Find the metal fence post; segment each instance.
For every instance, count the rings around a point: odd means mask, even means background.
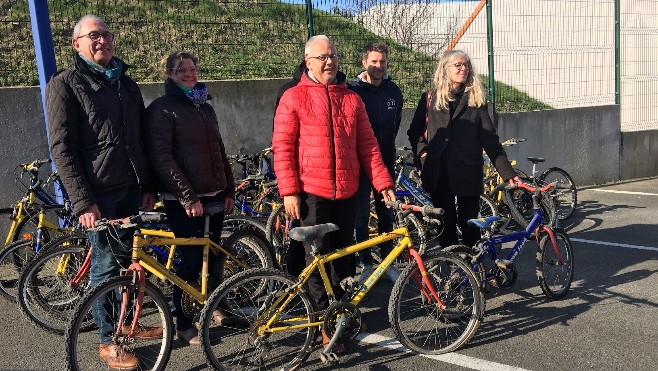
[[[487,12],[487,38],[488,52],[489,86],[489,94],[491,102],[491,109],[493,116],[494,123],[497,127],[496,106],[495,83],[494,72],[494,57],[493,34],[493,26],[492,5],[491,0],[487,0],[486,4]]]
[[[309,39],[314,36],[313,16],[312,9],[313,11],[313,6],[311,0],[307,0],[306,2],[307,14],[307,21],[308,37]]]
[[[620,0],[614,0],[615,34],[615,44],[614,48],[615,60],[615,104],[620,105],[620,80],[621,76],[620,65],[620,25],[621,21],[620,16]]]

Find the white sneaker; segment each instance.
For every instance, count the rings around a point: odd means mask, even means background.
[[[361,271],[358,283],[361,285],[365,282],[368,277],[374,272],[373,266],[371,265],[364,265]]]
[[[395,283],[399,277],[400,273],[398,269],[395,265],[392,265],[388,267],[388,268],[385,272],[385,278],[389,280],[390,282]]]

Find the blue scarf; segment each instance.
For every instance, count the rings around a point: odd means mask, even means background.
[[[111,83],[117,82],[122,73],[122,64],[116,58],[112,58],[107,68],[102,66],[85,57],[80,51],[78,54],[91,70]]]
[[[200,105],[206,103],[208,99],[208,91],[207,87],[205,83],[198,82],[195,87],[191,89],[187,87],[176,84],[184,92],[186,96],[192,103],[196,105]]]

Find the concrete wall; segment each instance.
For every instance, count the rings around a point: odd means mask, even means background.
[[[548,159],[541,170],[549,165],[562,167],[569,171],[579,186],[625,179],[658,175],[658,164],[654,160],[658,154],[658,131],[627,133],[622,134],[619,130],[619,108],[615,106],[592,107],[507,114],[498,115],[500,138],[525,137],[529,141],[508,149],[509,159],[519,159],[519,168],[528,172],[530,168],[525,156],[540,156]],[[272,122],[276,93],[285,80],[270,80],[240,81],[218,81],[208,83],[212,98],[211,102],[220,120],[220,128],[229,153],[258,151],[271,145]],[[0,152],[0,181],[3,185],[0,194],[0,208],[8,206],[23,194],[14,184],[13,169],[17,164],[48,156],[41,100],[38,87],[21,88],[0,88],[0,126],[3,136]],[[147,105],[163,92],[163,84],[140,84]],[[406,134],[414,109],[404,110],[403,122],[397,140],[398,145],[408,145]]]

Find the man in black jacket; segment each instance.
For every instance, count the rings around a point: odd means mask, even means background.
[[[146,191],[151,181],[151,174],[141,140],[141,118],[144,111],[144,104],[138,85],[124,73],[129,67],[114,56],[114,37],[103,20],[94,15],[86,15],[75,25],[72,38],[72,45],[76,51],[71,67],[53,76],[46,88],[46,107],[49,129],[50,151],[60,176],[74,206],[74,211],[84,228],[93,228],[96,220],[103,218],[112,219],[133,215],[139,213],[139,198],[141,193],[143,210],[151,210],[155,201],[155,195]],[[126,229],[124,237],[129,242],[124,246],[117,242],[105,232],[87,232],[92,245],[91,268],[91,287],[106,279],[118,275],[121,267],[119,259],[126,267],[130,257],[130,233]],[[111,368],[136,369],[139,361],[131,354],[112,344],[113,326],[99,299],[93,309],[94,319],[98,326],[101,339],[99,349],[100,356]],[[137,337],[162,337],[162,328],[139,328]]]
[[[403,97],[400,89],[387,74],[388,64],[388,48],[386,44],[379,42],[370,42],[364,49],[362,57],[362,64],[365,69],[353,82],[349,83],[349,88],[359,94],[365,105],[369,120],[379,145],[383,160],[391,175],[394,179],[394,166],[396,154],[395,139],[400,126],[403,103]],[[370,213],[370,196],[373,188],[366,174],[362,170],[360,178],[360,184],[357,196],[358,205],[355,229],[355,235],[357,242],[367,240],[369,235],[368,224]],[[384,205],[381,194],[374,192],[379,232],[388,232],[393,230],[393,217],[391,211]],[[363,282],[373,271],[370,249],[358,254],[363,268],[360,279]],[[393,283],[399,275],[396,267],[392,265],[387,269],[385,277]],[[386,256],[392,249],[392,240],[379,245],[382,258]]]

